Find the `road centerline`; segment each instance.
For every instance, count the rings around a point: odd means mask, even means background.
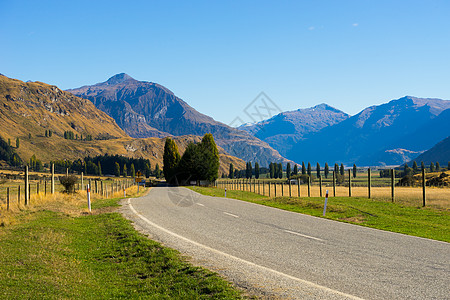
[[[225,214],[236,218],[239,218],[239,216],[226,212],[222,212]]]
[[[315,240],[323,242],[325,242],[325,240],[311,236],[307,235],[292,231],[288,230],[283,230],[284,232],[292,234],[306,238]]]

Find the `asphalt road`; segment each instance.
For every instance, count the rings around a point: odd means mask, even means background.
[[[225,276],[236,284],[252,292],[269,298],[320,299],[450,299],[450,244],[347,224],[285,211],[231,199],[204,196],[184,188],[157,187],[152,189],[146,197],[126,200],[122,209],[123,214],[133,220],[137,226],[151,237],[191,257],[194,263],[207,267]]]

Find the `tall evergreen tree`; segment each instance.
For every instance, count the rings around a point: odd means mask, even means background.
[[[258,179],[259,179],[260,175],[260,170],[259,163],[257,162],[255,162],[255,168],[254,166],[255,172],[255,178]]]
[[[298,168],[297,164],[295,164],[293,169],[293,173],[294,175],[298,175]]]
[[[329,172],[329,167],[328,163],[325,163],[324,172],[325,178],[328,178]]]
[[[122,173],[123,177],[127,177],[128,175],[127,167],[126,163],[124,163],[123,168],[123,169]]]
[[[418,171],[418,166],[416,161],[414,161],[413,164],[413,169],[414,173],[417,173]]]
[[[120,166],[118,162],[115,162],[115,171],[114,173],[116,177],[120,177]]]
[[[291,166],[289,162],[288,161],[286,168],[286,176],[289,180],[291,177]]]
[[[425,170],[425,165],[423,161],[421,161],[421,169],[422,171]]]
[[[204,135],[200,144],[200,148],[201,148],[204,159],[203,163],[204,167],[204,172],[203,179],[208,181],[213,182],[219,177],[218,173],[220,164],[219,157],[219,152],[217,146],[211,133],[209,133]]]
[[[230,163],[229,169],[229,173],[228,177],[231,179],[235,178],[234,177],[234,167],[232,163]]]
[[[278,163],[278,178],[281,178],[279,179],[283,178],[283,172],[282,163]]]
[[[101,176],[102,176],[102,170],[100,160],[98,163],[98,175]]]
[[[271,162],[269,165],[269,172],[270,178],[274,178],[275,176],[274,165],[275,164]]]
[[[339,174],[339,167],[337,163],[335,163],[334,168],[334,174],[337,174],[335,175]]]
[[[345,171],[344,166],[341,162],[340,171],[340,173],[343,177],[345,173]]]
[[[353,173],[353,178],[356,178],[357,176],[357,169],[356,164],[353,164],[353,171],[352,169]]]
[[[176,143],[170,138],[166,138],[165,142],[163,158],[163,170],[164,176],[167,182],[173,184],[178,184],[178,179],[176,178],[176,174],[178,165],[181,158]]]
[[[435,167],[433,162],[431,162],[430,165],[430,172],[434,172],[435,171]]]
[[[136,171],[135,173],[135,167],[133,162],[130,167],[130,173],[131,177],[135,178],[135,175]]]
[[[305,175],[306,173],[306,169],[305,164],[306,163],[302,162],[302,175]]]
[[[19,148],[20,144],[20,142],[19,138],[16,138],[16,148]]]
[[[246,177],[247,179],[251,179],[252,177],[252,166],[251,162],[247,162],[246,167]]]
[[[439,172],[440,170],[440,166],[439,162],[436,162],[436,171]]]
[[[308,176],[311,177],[312,175],[312,170],[310,162],[308,162],[307,171]]]
[[[317,161],[316,168],[316,172],[317,178],[320,178],[321,172],[320,165]]]

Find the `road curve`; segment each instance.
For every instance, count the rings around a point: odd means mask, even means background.
[[[185,188],[167,187],[152,188],[146,196],[125,201],[121,211],[125,216],[134,221],[135,225],[154,239],[187,255],[196,263],[222,274],[237,285],[262,296],[292,299],[450,299],[450,244],[442,242],[362,227],[285,211],[232,199],[204,196]]]

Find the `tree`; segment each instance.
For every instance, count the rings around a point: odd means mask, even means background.
[[[340,173],[343,177],[345,173],[345,171],[344,166],[341,162],[340,171]]]
[[[19,148],[20,144],[20,142],[19,138],[16,138],[16,148]]]
[[[335,163],[334,168],[334,173],[335,175],[339,174],[339,167],[337,163]]]
[[[123,169],[122,173],[123,177],[127,177],[128,175],[126,162],[125,164],[124,162]]]
[[[173,184],[178,184],[178,180],[176,177],[177,169],[179,162],[181,158],[176,143],[170,138],[166,138],[164,149],[163,160],[163,170],[164,176],[167,182]]]
[[[102,170],[100,161],[98,161],[98,175],[101,176],[102,176]]]
[[[159,165],[160,164],[156,164],[154,172],[155,174],[155,176],[158,180],[161,176],[161,171]]]
[[[329,168],[328,163],[325,163],[324,172],[325,178],[328,178],[329,172]]]
[[[440,170],[440,166],[439,162],[436,162],[436,171],[439,172]]]
[[[287,163],[286,170],[286,176],[289,180],[291,177],[291,167],[290,163]]]
[[[229,173],[228,177],[231,179],[235,178],[234,177],[234,167],[232,163],[230,163],[229,169]]]
[[[414,173],[417,173],[418,171],[418,166],[416,161],[414,161],[413,164],[413,169]]]
[[[260,175],[260,170],[259,163],[257,162],[255,162],[255,168],[254,166],[255,172],[255,178],[258,179],[259,179]]]
[[[48,130],[45,130],[45,137],[48,137]]]
[[[302,175],[305,175],[306,173],[306,169],[305,164],[306,163],[302,162]]]
[[[132,162],[130,169],[131,177],[135,178],[135,167],[133,163]]]
[[[271,162],[269,165],[269,170],[270,178],[275,178],[275,176],[274,163]]]
[[[435,171],[435,167],[433,162],[431,162],[430,165],[430,172],[434,172]]]
[[[205,171],[205,173],[202,179],[206,180],[210,182],[214,182],[218,177],[218,173],[220,164],[219,157],[219,152],[217,146],[211,133],[209,133],[204,135],[200,144],[200,147],[202,151],[202,155],[204,159],[203,163]]]
[[[283,171],[282,164],[280,163],[278,163],[278,169],[277,167],[278,173],[278,178],[281,178],[279,179],[283,178]]]
[[[295,164],[293,169],[293,173],[294,175],[298,175],[298,168],[297,164]]]
[[[147,162],[146,164],[145,162],[144,169],[144,173],[146,178],[149,178],[151,175],[151,166],[149,162]]]
[[[49,137],[53,136],[52,135],[52,131],[50,129],[48,132]]]
[[[404,168],[404,176],[411,175],[411,171],[412,169],[407,165],[409,164],[405,163]]]
[[[425,165],[423,161],[421,161],[421,169],[422,171],[425,170]]]
[[[68,176],[63,176],[59,177],[60,182],[64,187],[65,188],[64,192],[67,193],[74,193],[75,191],[75,184],[77,183],[78,179],[76,176],[72,175]]]
[[[12,139],[8,138],[8,145],[10,148],[11,144],[11,140]]]
[[[353,178],[356,178],[357,176],[357,169],[356,164],[353,164]]]
[[[116,177],[120,177],[120,166],[118,162],[116,162],[115,165],[115,173],[114,173]]]
[[[317,161],[316,168],[316,172],[317,178],[320,178],[321,173],[320,169],[320,165]]]
[[[308,162],[307,171],[308,176],[311,177],[312,173],[311,165],[310,162]]]

